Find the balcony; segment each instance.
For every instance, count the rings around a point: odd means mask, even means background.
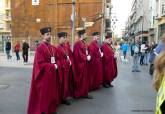
[[[161,11],[161,16],[164,17],[165,15],[165,4],[162,4]]]
[[[11,21],[11,17],[10,16],[6,16],[3,20],[7,22],[10,22]]]
[[[5,10],[11,10],[11,8],[10,4],[6,4],[5,6]]]
[[[11,33],[11,30],[8,28],[2,28],[4,29],[0,29],[0,33]]]
[[[5,10],[11,10],[11,9],[10,5],[6,5],[5,8]]]
[[[160,21],[162,18],[162,17],[157,15],[155,18],[155,20],[156,20]]]

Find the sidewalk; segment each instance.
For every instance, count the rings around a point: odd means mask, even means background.
[[[23,68],[32,68],[33,64],[34,56],[34,52],[30,52],[29,57],[28,63],[25,63],[23,62],[22,53],[20,53],[20,60],[18,61],[17,62],[15,53],[12,53],[12,58],[8,60],[7,59],[6,54],[4,53],[0,53],[0,67],[8,67]]]

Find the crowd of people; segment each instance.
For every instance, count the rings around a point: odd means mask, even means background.
[[[29,101],[28,106],[28,114],[57,114],[57,107],[62,103],[67,105],[71,105],[70,98],[74,98],[77,99],[82,98],[93,99],[93,96],[89,95],[89,92],[99,89],[102,86],[106,88],[113,87],[112,82],[117,76],[117,66],[114,51],[111,45],[112,41],[111,36],[107,35],[102,45],[99,45],[100,33],[95,31],[92,35],[94,39],[87,45],[86,38],[87,40],[87,34],[85,30],[78,31],[78,35],[79,39],[75,43],[72,51],[69,43],[67,40],[67,32],[62,32],[58,33],[58,42],[59,40],[58,46],[50,45],[51,37],[51,27],[46,27],[41,29],[40,28],[41,35],[42,33],[43,41],[36,47],[33,69],[31,85]]]
[[[134,42],[129,42],[126,40],[118,46],[121,48],[119,49],[124,53],[119,57],[123,60],[121,61],[128,61],[129,57],[128,55],[127,55],[129,51],[130,51],[133,61],[132,72],[141,72],[140,68],[140,64],[142,67],[142,65],[146,65],[146,67],[149,63],[152,68],[153,65],[153,60],[154,62],[153,57],[154,49],[155,49],[157,45],[154,43],[153,43],[150,45],[148,45],[148,42],[142,41],[141,41],[139,37],[135,37],[133,41]],[[151,69],[153,71],[149,71],[152,72],[154,71]],[[153,73],[149,73],[151,74]]]
[[[28,62],[28,58],[29,44],[24,40],[23,39],[22,48],[21,50],[21,45],[19,41],[18,40],[14,46],[14,49],[13,49],[15,53],[16,57],[16,60],[19,61],[20,59],[20,52],[22,49],[22,57],[24,62]],[[9,41],[7,41],[5,45],[5,49],[7,57],[7,59],[11,59],[12,57],[10,53],[11,53],[11,48],[12,50],[11,46],[11,42]]]

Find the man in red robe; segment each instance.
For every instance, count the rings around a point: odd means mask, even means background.
[[[63,104],[70,105],[69,99],[68,99],[70,96],[70,90],[69,86],[70,82],[69,81],[70,77],[69,76],[69,72],[71,64],[71,59],[70,61],[69,54],[67,48],[65,44],[66,37],[66,33],[64,32],[60,32],[59,34],[58,32],[59,43],[58,47],[57,45],[59,60],[60,64],[59,69],[59,74],[61,78],[62,76],[61,91],[61,97],[62,97],[61,99]]]
[[[66,39],[65,45],[67,49],[68,54],[71,64],[69,71],[69,80],[70,84],[69,82],[70,96],[73,97],[74,95],[74,72],[73,74],[74,70],[74,66],[73,62],[74,64],[73,59],[73,53],[71,49],[71,44],[70,46],[69,40],[67,36],[68,36],[66,32],[65,34],[67,38]]]
[[[76,42],[74,46],[73,52],[74,62],[74,72],[75,70],[74,75],[74,97],[76,98],[80,98],[80,97],[92,99],[92,96],[89,96],[88,93],[89,79],[87,73],[87,62],[90,61],[91,57],[88,52],[86,42],[86,34],[85,30],[80,30],[78,33],[79,37],[79,41]]]
[[[106,37],[104,42],[101,48],[101,49],[103,53],[104,54],[102,59],[103,67],[103,87],[107,88],[109,87],[113,87],[112,82],[114,79],[115,77],[116,79],[116,69],[117,67],[115,62],[114,53],[112,47],[111,48],[112,41],[111,37]]]
[[[93,40],[88,47],[89,51],[89,55],[90,54],[92,59],[91,60],[89,63],[88,70],[89,77],[90,79],[89,88],[90,90],[94,90],[100,88],[100,87],[102,83],[102,77],[103,79],[102,75],[103,77],[102,72],[102,61],[103,53],[102,53],[98,43],[100,38],[100,34],[99,32],[95,32],[91,35],[93,35]]]
[[[43,41],[37,48],[35,54],[33,69],[31,85],[29,101],[27,114],[56,114],[56,108],[60,101],[59,100],[59,78],[57,72],[58,66],[59,64],[57,58],[56,60],[57,53],[57,49],[50,44],[51,38],[51,34],[50,36],[51,28],[49,27],[44,28],[40,29],[40,31],[43,37]]]

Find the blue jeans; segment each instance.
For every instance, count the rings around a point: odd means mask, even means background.
[[[127,51],[123,51],[124,60],[125,58],[126,60],[126,55]]]
[[[140,58],[139,54],[136,54],[136,52],[133,56],[133,63],[132,70],[135,71],[139,71],[139,64],[138,61],[139,63],[139,58]]]
[[[16,56],[17,60],[21,60],[20,59],[19,51],[15,52],[16,54]]]

